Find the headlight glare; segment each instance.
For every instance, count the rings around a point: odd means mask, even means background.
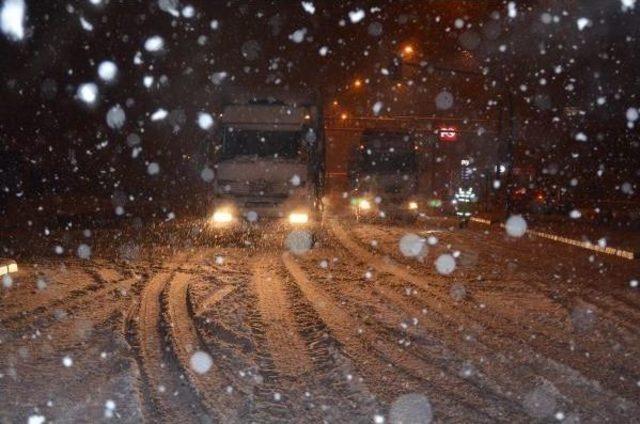
[[[213,215],[211,220],[215,223],[220,224],[229,223],[233,220],[233,216],[231,212],[228,210],[216,210]]]
[[[292,212],[289,216],[289,222],[292,224],[306,224],[309,220],[309,216],[307,213],[299,212]]]
[[[369,201],[365,199],[361,199],[359,202],[358,207],[363,210],[369,210],[371,209],[371,205]]]

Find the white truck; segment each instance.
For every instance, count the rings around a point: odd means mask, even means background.
[[[418,199],[418,183],[419,171],[416,139],[411,134],[404,132],[365,130],[358,146],[353,150],[349,163],[348,177],[352,195],[351,203],[357,219],[375,219],[379,218],[413,220],[417,218],[424,206]]]
[[[221,105],[213,152],[214,180],[209,223],[216,229],[245,227],[276,219],[296,228],[312,228],[319,223],[322,206],[321,200],[324,182],[324,134],[322,105],[316,96],[286,91],[263,91],[258,93],[246,90],[239,92],[227,93]]]

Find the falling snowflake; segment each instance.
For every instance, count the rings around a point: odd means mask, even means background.
[[[23,39],[25,35],[24,27],[26,6],[24,0],[5,0],[0,13],[0,28],[5,35],[12,41],[18,41]]]
[[[213,361],[211,357],[208,353],[201,351],[197,351],[190,357],[190,366],[196,373],[200,374],[204,374],[208,372],[213,365]]]
[[[621,8],[623,12],[625,12],[629,10],[633,10],[635,8],[636,0],[621,0]]]
[[[160,108],[151,114],[151,118],[150,116],[151,121],[158,121],[163,120],[168,116],[168,112],[164,109]]]
[[[118,104],[109,109],[107,113],[106,118],[107,125],[111,128],[115,130],[121,129],[125,122],[126,118],[125,113],[121,106]]]
[[[83,17],[81,16],[79,19],[81,26],[85,31],[93,31],[94,27],[94,26]]]
[[[155,175],[159,174],[160,170],[159,164],[155,162],[152,162],[148,164],[147,169],[147,173],[150,175]]]
[[[144,46],[145,49],[150,52],[157,52],[163,49],[164,45],[164,41],[162,37],[158,36],[152,36],[145,41]]]
[[[379,115],[383,107],[383,102],[381,101],[377,101],[373,106],[372,108],[373,112],[375,115]]]
[[[591,25],[591,21],[587,18],[581,17],[576,22],[578,29],[581,31],[588,26]]]
[[[430,401],[422,394],[411,393],[403,395],[397,398],[392,404],[389,411],[389,421],[393,424],[404,424],[411,423],[430,424],[433,419],[433,413]]]
[[[114,80],[117,74],[118,69],[115,63],[107,60],[100,63],[98,70],[98,74],[101,79],[105,81],[110,82]]]
[[[301,4],[303,8],[305,11],[306,12],[310,14],[314,14],[316,10],[314,3],[311,1],[301,1]]]
[[[105,418],[113,418],[116,407],[116,403],[112,400],[111,401],[110,399],[105,402],[104,413]]]
[[[285,240],[285,245],[292,253],[297,254],[301,254],[305,253],[310,250],[313,246],[313,237],[311,233],[307,231],[301,230],[296,230],[298,231],[293,231],[288,234]]]
[[[210,129],[213,126],[214,122],[213,118],[209,113],[201,112],[198,115],[198,125],[201,129],[206,130]]]
[[[91,257],[91,247],[86,244],[80,244],[77,249],[76,253],[79,258],[87,260]]]
[[[46,420],[45,416],[41,415],[30,415],[28,419],[28,424],[43,424],[47,421]]]
[[[453,96],[450,92],[446,91],[441,91],[436,97],[435,99],[436,107],[441,110],[445,110],[449,109],[453,106],[454,100]]]
[[[94,83],[84,83],[79,86],[76,93],[77,98],[87,104],[93,104],[96,102],[98,95],[98,86]]]
[[[425,244],[425,240],[421,237],[412,233],[410,233],[405,235],[400,239],[399,244],[399,248],[402,254],[407,257],[415,257],[422,256],[426,248]]]
[[[143,78],[143,84],[146,88],[150,88],[152,85],[154,81],[154,77],[153,76],[145,75]]]
[[[295,31],[291,34],[289,35],[289,39],[296,43],[300,43],[304,41],[304,38],[307,32],[307,28],[303,28]]]
[[[506,231],[509,236],[514,237],[522,237],[526,233],[527,229],[527,224],[524,218],[520,215],[511,215],[507,220],[505,226]]]
[[[350,11],[349,14],[349,19],[350,19],[352,23],[357,23],[364,19],[365,15],[365,11],[362,9],[356,9],[358,10]]]
[[[440,275],[449,275],[455,270],[456,266],[455,258],[449,254],[442,254],[436,259],[435,264],[436,269]]]
[[[207,167],[203,168],[200,174],[202,180],[208,183],[212,182],[214,178],[214,172],[211,168]]]

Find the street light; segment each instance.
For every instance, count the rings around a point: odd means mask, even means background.
[[[406,45],[402,50],[402,55],[405,56],[411,56],[413,55],[415,51],[412,45]]]
[[[341,120],[346,120],[348,116],[347,113],[345,113],[343,112],[340,117],[341,117]]]
[[[354,82],[354,87],[359,88],[362,86],[362,81],[360,79],[356,79]]]

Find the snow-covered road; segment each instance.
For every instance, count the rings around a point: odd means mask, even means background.
[[[299,255],[285,249],[279,237],[218,244],[176,224],[149,242],[121,239],[110,249],[96,249],[90,260],[44,258],[26,264],[3,285],[0,300],[0,422],[27,422],[31,416],[44,416],[48,421],[201,422],[408,422],[417,417],[423,422],[637,422],[640,412],[640,290],[629,283],[640,276],[640,263],[534,238],[507,236],[502,229],[478,225],[462,231],[436,219],[407,226],[358,223],[335,218],[327,219],[314,249]]]

